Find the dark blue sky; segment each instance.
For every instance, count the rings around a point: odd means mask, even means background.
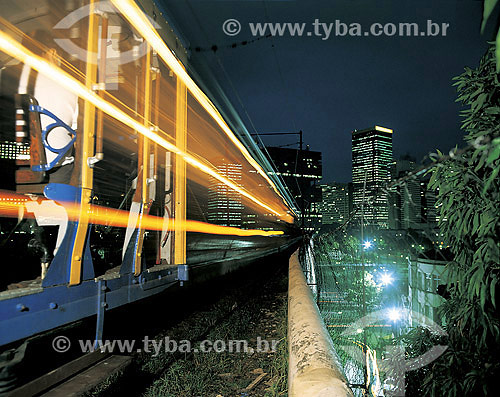
[[[379,124],[394,129],[394,157],[409,153],[418,158],[436,149],[448,150],[461,142],[459,104],[455,103],[456,93],[451,79],[462,72],[465,66],[475,67],[487,48],[486,41],[492,38],[493,25],[483,37],[479,32],[483,1],[469,0],[411,0],[325,0],[267,1],[253,0],[163,0],[180,30],[184,33],[192,48],[218,46],[216,54],[210,51],[193,52],[192,60],[197,65],[206,64],[246,122],[244,111],[238,104],[233,90],[236,90],[257,131],[262,132],[303,130],[306,144],[323,153],[323,181],[349,181],[351,177],[351,131]],[[331,37],[327,41],[317,37],[289,37],[267,39],[234,48],[224,47],[233,43],[252,39],[248,22],[307,22],[309,31],[315,19],[328,23],[338,20],[347,23],[361,23],[364,29],[373,23],[415,22],[425,28],[427,21],[450,24],[446,37]],[[231,18],[239,20],[242,26],[241,33],[232,38],[222,32],[223,22]],[[287,139],[264,139],[269,144],[283,144],[295,141],[291,137]]]

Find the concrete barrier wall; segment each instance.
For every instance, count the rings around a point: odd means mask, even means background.
[[[299,262],[298,250],[291,257],[289,263],[288,327],[289,359],[288,389],[290,397],[345,397],[353,395],[343,374],[332,342],[305,278]]]

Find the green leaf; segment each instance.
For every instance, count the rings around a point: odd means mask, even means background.
[[[483,310],[484,312],[486,299],[487,289],[487,284],[485,283],[481,285],[480,300],[481,307]]]
[[[478,164],[476,165],[475,170],[476,172],[481,169],[484,165],[485,161],[485,156],[481,156],[481,157]]]
[[[492,303],[494,308],[496,309],[495,295],[496,289],[497,278],[495,277],[494,277],[491,282],[490,285],[490,294]]]
[[[479,213],[475,213],[473,221],[473,231],[471,232],[475,233],[477,232],[480,222],[479,217]]]
[[[496,48],[495,52],[496,58],[496,70],[498,74],[500,71],[500,28],[499,30],[496,37]]]
[[[488,114],[492,114],[497,115],[495,114],[500,114],[500,108],[495,106],[496,107],[489,107],[484,111]],[[499,45],[500,47],[500,43],[499,41]],[[500,36],[498,36],[499,37],[500,39]],[[497,65],[498,67],[498,62]],[[500,48],[499,46],[498,48]],[[500,34],[500,31],[499,32]],[[497,55],[498,57],[498,54]]]
[[[485,93],[481,93],[478,97],[476,101],[474,102],[472,106],[474,110],[477,110],[481,108],[486,100],[488,96],[489,95]],[[482,90],[482,87],[481,88]]]
[[[488,165],[492,163],[497,159],[500,157],[500,145],[494,147],[489,154],[487,159],[487,163]]]
[[[484,29],[488,20],[498,1],[498,0],[484,0],[483,18],[481,26],[481,33],[484,33]]]
[[[484,195],[487,191],[492,182],[494,181],[498,174],[500,170],[500,167],[496,167],[498,168],[495,168],[486,182],[484,187],[483,189],[483,193]]]

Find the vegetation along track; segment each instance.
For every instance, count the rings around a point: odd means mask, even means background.
[[[258,338],[277,345],[275,351],[257,352],[166,352],[162,348],[157,355],[152,347],[150,352],[134,353],[132,362],[124,369],[114,374],[84,394],[90,396],[138,395],[151,396],[274,396],[286,395],[287,353],[286,349],[287,299],[287,256],[280,256],[278,261],[264,263],[227,279],[224,287],[219,283],[207,285],[203,291],[192,292],[188,306],[197,307],[196,311],[184,311],[185,315],[158,332],[147,335],[151,340],[160,341],[167,337],[173,341],[189,340],[193,347],[198,348],[203,340],[215,341],[246,340],[249,347],[256,347]],[[161,315],[170,315],[165,309]]]

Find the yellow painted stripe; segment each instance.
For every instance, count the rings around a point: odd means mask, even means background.
[[[76,285],[81,282],[81,278],[83,258],[83,253],[87,237],[90,212],[91,199],[93,186],[93,170],[88,163],[88,159],[94,155],[95,127],[95,106],[90,102],[86,101],[84,108],[84,123],[81,131],[82,135],[81,160],[81,184],[80,211],[73,249],[71,253],[71,264],[69,285]],[[98,15],[93,12],[95,5],[95,0],[91,0],[88,31],[87,55],[86,68],[86,88],[90,91],[97,78],[97,66],[96,57],[98,46]]]

